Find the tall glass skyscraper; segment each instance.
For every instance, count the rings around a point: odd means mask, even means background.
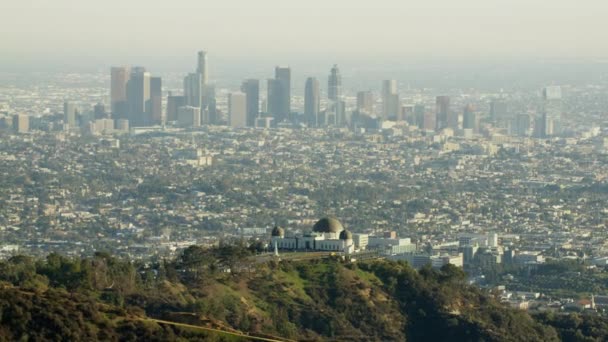
[[[317,79],[312,77],[307,79],[305,86],[305,100],[304,107],[305,117],[307,121],[308,127],[317,127],[321,124],[317,121],[319,120],[320,104],[320,94],[319,83]]]

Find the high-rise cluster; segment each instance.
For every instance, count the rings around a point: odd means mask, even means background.
[[[131,127],[139,127],[157,125],[161,124],[163,120],[162,109],[162,81],[160,77],[152,77],[150,73],[144,67],[111,67],[111,105],[112,117],[115,119],[127,119]],[[66,117],[68,125],[70,124],[71,111],[66,110]]]
[[[168,92],[166,100],[166,115],[163,115],[163,95],[161,78],[153,76],[142,67],[112,67],[111,72],[111,105],[108,113],[101,103],[95,106],[94,120],[121,119],[121,124],[136,127],[156,125],[167,123],[173,126],[188,128],[209,124],[228,125],[235,128],[248,127],[285,127],[294,125],[313,128],[334,127],[349,127],[354,130],[365,129],[380,129],[387,126],[383,121],[406,122],[427,134],[438,132],[468,136],[493,130],[498,133],[543,138],[556,136],[562,133],[561,112],[561,88],[557,86],[543,88],[538,114],[524,112],[516,113],[502,93],[491,97],[487,114],[483,114],[479,108],[479,104],[462,97],[458,98],[442,95],[434,97],[434,103],[413,103],[401,102],[397,79],[382,80],[378,104],[371,90],[357,92],[353,110],[347,111],[348,94],[344,94],[342,73],[336,63],[331,67],[327,79],[327,97],[323,99],[320,81],[314,77],[308,77],[304,83],[303,113],[293,112],[293,106],[299,105],[298,98],[292,99],[292,69],[287,66],[275,66],[273,77],[262,83],[256,77],[243,80],[238,91],[229,92],[220,110],[216,104],[215,87],[209,83],[209,69],[208,56],[205,51],[198,51],[196,69],[183,78],[183,92],[179,94]],[[64,122],[67,127],[77,127],[80,120],[79,112],[72,103],[66,102],[64,108]],[[221,112],[225,103],[226,113]],[[266,85],[266,94],[261,93]]]

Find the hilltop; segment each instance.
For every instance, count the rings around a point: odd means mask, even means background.
[[[262,336],[270,340],[403,341],[600,341],[608,337],[607,320],[600,317],[543,315],[534,317],[522,311],[516,311],[499,303],[488,293],[466,284],[463,271],[448,264],[440,270],[426,268],[416,271],[406,264],[380,260],[348,264],[338,258],[298,261],[272,261],[257,264],[251,262],[248,250],[237,247],[206,249],[194,246],[187,249],[178,259],[147,264],[133,264],[99,252],[94,258],[70,259],[52,253],[45,261],[16,256],[0,264],[0,340],[249,340],[253,336]]]

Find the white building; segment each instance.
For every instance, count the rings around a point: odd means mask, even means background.
[[[410,238],[388,238],[377,236],[369,236],[368,244],[366,249],[383,249],[386,253],[390,255],[408,253],[417,251],[416,244],[412,243]]]
[[[323,218],[314,225],[312,232],[301,235],[285,236],[284,228],[276,227],[272,230],[271,247],[286,250],[302,250],[329,251],[349,253],[353,253],[355,249],[352,233],[344,229],[342,225],[338,220],[331,218]]]

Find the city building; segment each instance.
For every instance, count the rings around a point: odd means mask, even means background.
[[[490,119],[492,123],[493,123],[498,127],[505,127],[511,118],[508,111],[508,107],[507,102],[503,99],[493,99],[490,103]]]
[[[338,66],[334,65],[331,70],[328,79],[328,98],[330,101],[337,102],[342,98],[342,78]]]
[[[560,86],[550,86],[544,88],[542,92],[542,103],[541,116],[542,114],[541,123],[542,127],[540,129],[544,137],[548,137],[561,134],[562,128],[561,122],[562,110],[562,92]]]
[[[473,105],[469,104],[464,107],[463,114],[463,129],[470,129],[474,131],[472,132],[478,132],[479,128],[479,120],[477,114]]]
[[[234,128],[239,128],[247,126],[247,98],[246,93],[238,92],[228,94],[228,100],[229,122],[230,126]]]
[[[291,112],[291,69],[288,67],[283,67],[277,66],[275,69],[275,78],[268,80],[268,113],[274,118],[275,124],[277,124],[287,119]]]
[[[13,116],[12,120],[13,130],[17,133],[27,133],[29,132],[30,120],[29,116],[21,114],[18,114]]]
[[[166,121],[171,122],[177,121],[178,112],[178,108],[186,105],[186,100],[184,96],[180,96],[172,95],[170,92],[167,98]]]
[[[244,81],[241,87],[241,91],[246,95],[246,127],[255,127],[256,121],[260,114],[259,100],[260,96],[260,87],[259,80],[255,79],[249,79]]]
[[[96,135],[107,134],[113,133],[115,124],[113,119],[95,119],[97,120],[93,120],[88,123],[88,133],[92,135]]]
[[[383,109],[382,114],[382,118],[387,119],[392,118],[396,118],[400,108],[400,103],[399,96],[397,90],[397,84],[396,80],[384,80],[382,86],[382,107]]]
[[[517,115],[516,119],[515,128],[515,134],[523,137],[532,135],[531,134],[531,127],[532,129],[531,123],[532,119],[530,115],[526,113],[522,113],[522,114]]]
[[[205,87],[208,83],[208,63],[207,52],[205,51],[199,51],[197,54],[197,73],[201,75],[200,80],[201,78],[201,84]]]
[[[67,124],[67,125],[69,129],[73,129],[77,127],[76,106],[71,102],[66,101],[65,103],[64,101],[64,123]]]
[[[305,86],[305,95],[304,112],[305,118],[309,127],[318,127],[321,123],[317,120],[319,120],[320,108],[320,94],[319,83],[317,79],[312,77],[307,79]]]
[[[185,77],[184,82],[184,92],[185,102],[186,106],[196,107],[201,108],[203,103],[203,91],[202,74],[196,73],[190,73]]]
[[[151,109],[150,96],[150,82],[151,74],[141,67],[131,69],[131,75],[127,85],[128,118],[131,127],[140,127],[147,126],[149,114]]]
[[[201,112],[199,107],[187,106],[183,106],[178,108],[178,114],[177,125],[181,127],[187,128],[200,127],[201,123]]]
[[[271,237],[271,248],[279,250],[300,250],[323,251],[327,251],[349,253],[353,253],[355,250],[352,233],[344,229],[342,225],[338,220],[331,218],[321,218],[312,228],[312,232],[301,234],[303,235],[286,235],[284,228],[276,227],[272,230]]]
[[[345,112],[345,107],[342,98],[342,77],[339,69],[337,65],[334,65],[332,68],[328,77],[328,107],[326,111],[329,113],[331,118],[327,122],[338,126],[342,126],[346,123]]]
[[[111,87],[110,91],[111,103],[111,113],[113,118],[127,118],[128,113],[127,96],[127,85],[130,78],[130,67],[111,67]]]
[[[94,118],[97,119],[102,119],[109,118],[109,113],[106,112],[105,106],[102,102],[98,103],[94,106]]]
[[[449,117],[450,115],[450,96],[436,96],[436,118],[435,122],[436,126],[436,132],[446,128],[450,127]]]
[[[370,91],[359,91],[357,94],[357,109],[359,113],[363,114],[370,115],[374,113],[374,97],[372,92]]]
[[[148,126],[155,125],[159,125],[163,123],[162,102],[162,79],[159,77],[150,77],[150,109],[146,117],[145,124]]]

